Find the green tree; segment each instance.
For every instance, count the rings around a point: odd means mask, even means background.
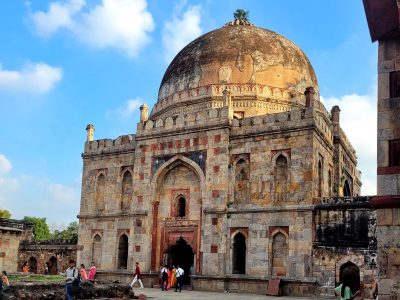
[[[234,13],[234,19],[237,20],[245,21],[249,21],[249,11],[246,11],[242,9],[237,9]]]
[[[0,218],[4,218],[9,219],[11,216],[11,214],[8,210],[4,209],[0,209]]]
[[[77,242],[78,238],[78,230],[79,226],[78,222],[71,222],[66,229],[62,230],[61,231],[57,229],[53,231],[53,232],[51,235],[51,239],[54,240],[69,240],[75,243]]]
[[[24,220],[30,222],[34,224],[33,229],[33,236],[34,240],[38,241],[41,240],[48,240],[52,237],[51,236],[48,225],[46,222],[46,218],[42,218],[26,216],[25,215]]]

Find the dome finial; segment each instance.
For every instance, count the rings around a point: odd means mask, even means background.
[[[234,20],[225,24],[225,26],[240,25],[255,26],[249,22],[249,11],[246,11],[242,9],[238,9],[233,13],[234,17]]]

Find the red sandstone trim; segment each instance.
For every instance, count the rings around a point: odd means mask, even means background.
[[[378,196],[374,197],[371,199],[371,203],[374,207],[375,208],[381,209],[386,208],[400,208],[400,195],[388,195],[386,196]]]
[[[400,174],[400,166],[392,166],[388,167],[378,167],[377,170],[377,175],[387,175],[396,174]]]
[[[157,241],[157,237],[158,217],[158,209],[159,203],[160,202],[156,201],[154,202],[153,203],[153,219],[152,238],[151,265],[151,269],[154,270],[156,270],[156,257]]]

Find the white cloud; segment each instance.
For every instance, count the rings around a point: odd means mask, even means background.
[[[38,34],[44,37],[49,37],[55,33],[60,29],[64,27],[67,28],[72,28],[74,24],[73,17],[81,10],[85,3],[85,0],[71,0],[68,2],[54,2],[50,3],[47,13],[42,11],[36,12],[31,15],[32,20],[35,25]]]
[[[201,5],[191,6],[179,17],[175,12],[172,20],[167,22],[164,24],[163,35],[162,39],[165,50],[164,59],[169,63],[178,52],[185,46],[194,39],[201,35],[202,29],[200,25],[201,21]]]
[[[125,120],[129,118],[136,112],[138,112],[138,109],[143,102],[143,100],[139,98],[134,98],[136,99],[130,99],[125,102],[122,106],[112,110],[110,110],[106,112],[106,116],[111,119],[114,119]]]
[[[0,155],[0,175],[8,173],[11,171],[12,167],[11,161],[7,159],[5,155],[1,154]]]
[[[72,33],[80,41],[96,48],[112,48],[120,50],[130,57],[137,56],[141,49],[150,42],[149,32],[153,31],[155,26],[151,13],[147,9],[147,4],[146,0],[103,0],[98,5],[92,6],[87,5],[86,0],[71,0],[62,2],[52,2],[46,12],[39,11],[31,14],[31,19],[38,34],[42,36],[51,36],[61,29],[64,29]]]
[[[39,93],[43,93],[47,92],[54,87],[55,84],[62,79],[62,68],[53,67],[44,63],[40,62],[35,64],[28,64],[24,66],[21,70],[7,70],[3,69],[0,63],[0,90],[30,92]]]
[[[346,95],[339,98],[335,97],[321,98],[328,110],[334,105],[339,105],[341,110],[340,117],[340,124],[356,151],[358,159],[358,167],[362,173],[362,195],[376,195],[376,164],[377,142],[377,129],[376,88],[374,87],[372,92],[368,95],[358,95],[356,94]]]

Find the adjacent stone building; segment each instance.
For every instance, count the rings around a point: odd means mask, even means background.
[[[21,242],[18,251],[18,271],[22,271],[23,264],[27,262],[31,273],[42,274],[49,274],[56,275],[60,272],[64,272],[69,266],[69,260],[72,259],[76,261],[77,257],[77,246],[76,241],[57,240],[51,241],[30,241],[26,240]],[[46,271],[46,264],[48,269]]]
[[[150,114],[146,104],[140,107],[140,120],[135,134],[127,134],[114,139],[94,140],[94,125],[88,125],[83,158],[83,177],[81,198],[78,261],[87,264],[94,260],[103,278],[128,278],[136,261],[140,263],[147,285],[155,283],[160,266],[164,264],[180,264],[188,275],[190,266],[194,265],[193,285],[197,288],[264,293],[269,279],[278,278],[282,279],[285,294],[309,294],[318,292],[318,284],[327,286],[330,294],[345,264],[353,261],[362,277],[375,267],[368,263],[374,255],[374,245],[365,239],[374,239],[373,213],[365,199],[353,202],[351,196],[359,196],[361,184],[355,151],[340,126],[340,109],[336,106],[328,112],[320,100],[317,78],[309,61],[301,49],[283,36],[241,20],[235,20],[220,28],[199,37],[184,48],[169,65],[161,82],[158,99]],[[361,244],[343,246],[343,251],[331,249],[324,239],[329,224],[344,220],[345,229],[355,226],[350,216],[365,223],[359,226],[368,232],[360,237]],[[325,213],[324,205],[340,205],[334,213]],[[322,201],[325,196],[337,200]]]
[[[17,220],[0,218],[0,271],[13,272],[17,271],[18,261],[18,251],[21,241],[28,240],[32,240],[32,234],[33,224],[28,222]]]
[[[364,5],[372,41],[379,41],[378,60],[378,122],[377,149],[378,153],[377,160],[377,192],[378,196],[373,199],[374,206],[377,210],[377,217],[378,225],[377,230],[379,277],[379,299],[400,299],[400,116],[400,13],[400,2],[395,0],[364,0]]]

